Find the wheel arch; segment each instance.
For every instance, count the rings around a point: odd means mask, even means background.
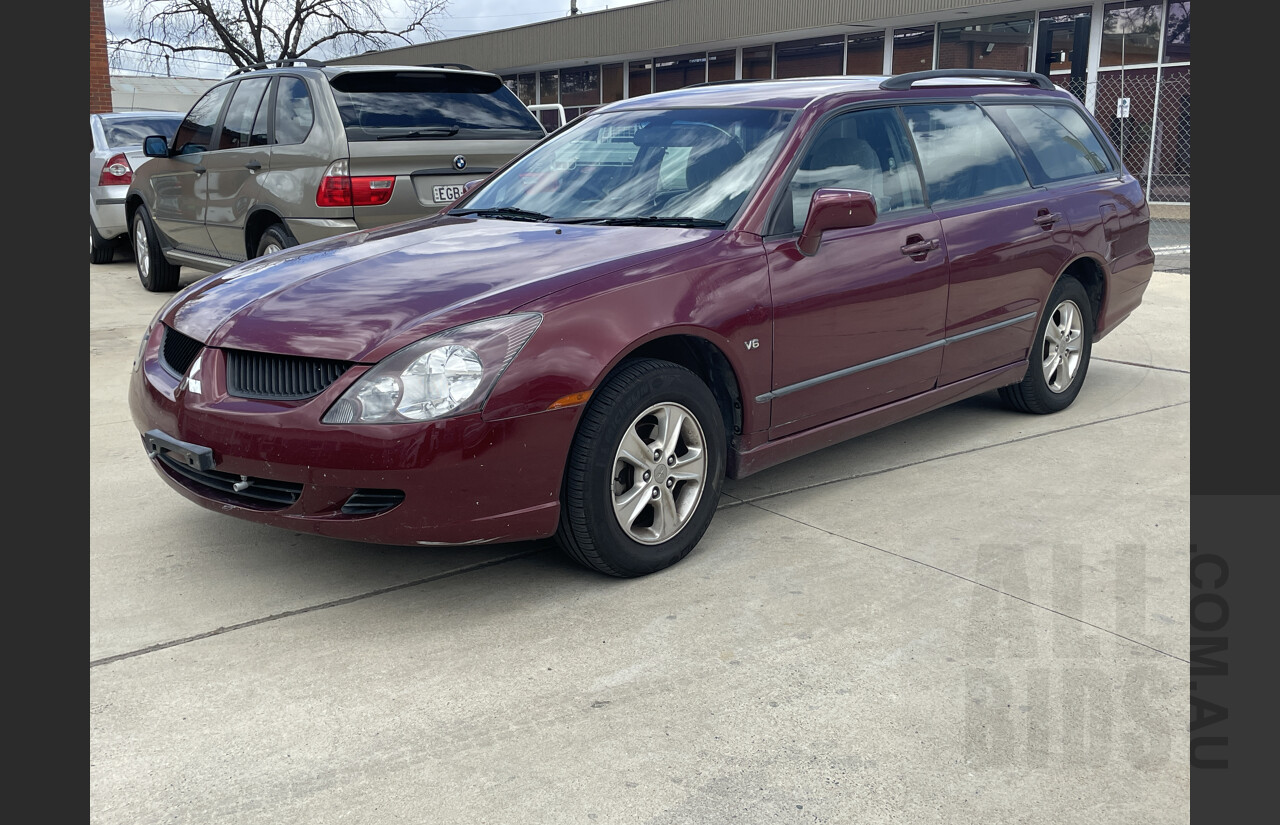
[[[1106,271],[1101,262],[1090,256],[1084,256],[1073,260],[1063,271],[1060,277],[1071,277],[1081,283],[1090,302],[1090,313],[1094,328],[1098,328],[1107,294],[1107,278]]]
[[[728,442],[725,448],[731,450],[733,440],[742,433],[743,421],[742,393],[738,376],[730,360],[718,346],[706,338],[686,333],[676,333],[644,341],[618,359],[602,378],[598,385],[603,385],[630,361],[647,358],[667,361],[687,368],[709,387],[720,409]]]
[[[246,260],[250,260],[256,256],[258,245],[263,235],[269,227],[279,224],[289,236],[293,237],[282,215],[270,208],[263,206],[252,212],[246,219],[244,237],[245,246],[244,250]]]

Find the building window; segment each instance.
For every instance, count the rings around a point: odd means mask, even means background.
[[[620,63],[602,65],[601,70],[601,102],[606,103],[624,99],[624,64]]]
[[[938,55],[938,68],[974,68],[1025,71],[1030,67],[1032,16],[1028,16],[1012,19],[1004,18],[943,25],[940,29]]]
[[[786,78],[837,75],[842,74],[843,52],[843,35],[836,35],[827,37],[784,42],[776,44],[776,55],[775,78]]]
[[[885,35],[884,31],[870,34],[848,36],[846,63],[846,75],[882,75],[884,70],[884,55]]]
[[[536,104],[536,76],[533,72],[524,74],[502,76],[504,84],[527,106]]]
[[[597,65],[578,69],[565,69],[560,71],[560,103],[567,107],[594,107],[601,103],[600,69]]]
[[[735,69],[736,49],[707,53],[707,81],[722,81],[735,79]]]
[[[660,92],[681,88],[706,81],[706,53],[697,53],[656,58],[654,62],[654,91]]]
[[[1169,2],[1166,26],[1164,59],[1164,63],[1189,62],[1191,58],[1190,53],[1191,46],[1190,11],[1191,2]]]
[[[652,61],[633,61],[628,64],[629,82],[629,91],[628,96],[632,98],[651,93],[652,89]]]
[[[933,69],[934,26],[927,27],[899,28],[893,31],[892,73],[896,74]]]
[[[1039,21],[1036,71],[1047,76],[1054,74],[1067,74],[1083,77],[1087,66],[1087,51],[1091,19],[1091,10],[1088,6],[1042,12]]]
[[[745,47],[742,51],[742,78],[747,79],[766,79],[772,77],[772,44],[763,46]]]
[[[1104,5],[1104,15],[1100,66],[1105,67],[1142,65],[1157,63],[1160,38],[1160,28],[1163,0],[1137,0]]]
[[[539,104],[550,104],[559,103],[559,75],[558,71],[553,70],[551,71],[544,71],[539,74]]]

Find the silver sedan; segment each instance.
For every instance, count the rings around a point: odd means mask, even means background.
[[[163,135],[168,141],[174,134],[186,113],[166,111],[132,111],[90,114],[91,149],[90,158],[90,178],[91,264],[111,263],[120,239],[127,234],[124,206],[125,193],[135,170],[148,159],[143,155],[141,146],[145,137],[152,135]]]

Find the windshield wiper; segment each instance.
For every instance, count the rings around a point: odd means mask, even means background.
[[[482,217],[488,217],[515,220],[534,221],[538,222],[547,220],[549,216],[540,213],[512,207],[495,207],[491,208],[468,209],[448,211],[447,215],[454,216],[478,215]]]
[[[725,221],[684,216],[632,216],[630,217],[604,217],[598,218],[580,217],[551,219],[556,223],[565,223],[619,226],[662,226],[685,227],[703,227],[722,228],[727,225]]]
[[[377,140],[429,139],[454,136],[459,131],[457,127],[431,127],[433,128],[402,133],[378,136]]]

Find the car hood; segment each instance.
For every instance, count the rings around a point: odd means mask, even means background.
[[[462,323],[511,312],[524,304],[583,281],[626,267],[637,267],[707,242],[721,230],[566,225],[446,216],[435,217],[314,242],[229,268],[190,287],[161,315],[171,327],[210,346],[370,363],[422,337]]]

